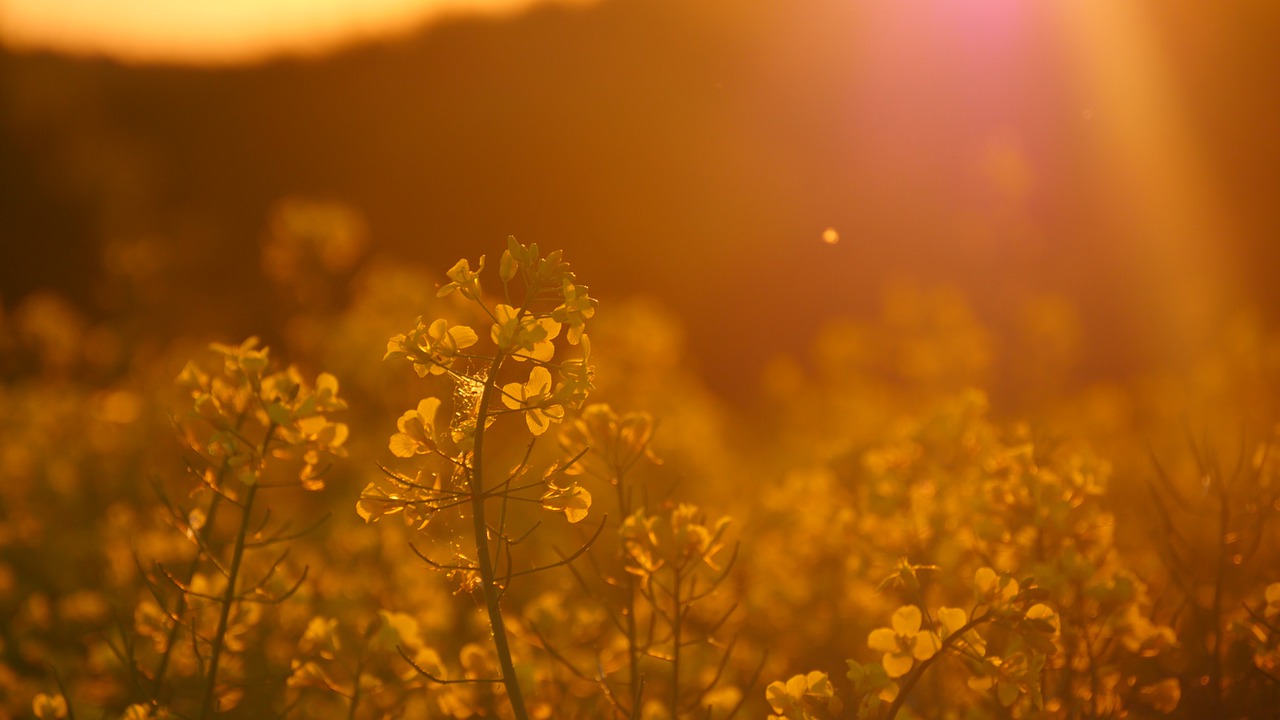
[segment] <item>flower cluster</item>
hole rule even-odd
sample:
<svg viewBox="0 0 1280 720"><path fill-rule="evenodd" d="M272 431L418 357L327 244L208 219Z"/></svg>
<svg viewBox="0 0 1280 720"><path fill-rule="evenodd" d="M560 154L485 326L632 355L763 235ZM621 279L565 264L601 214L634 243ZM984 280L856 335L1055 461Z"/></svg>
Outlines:
<svg viewBox="0 0 1280 720"><path fill-rule="evenodd" d="M643 509L638 510L624 520L620 531L627 557L627 571L647 579L662 568L669 568L678 573L686 572L701 566L717 571L722 569L718 555L724 547L723 536L731 520L726 516L709 525L697 506L681 503L660 514L650 515Z"/></svg>
<svg viewBox="0 0 1280 720"><path fill-rule="evenodd" d="M966 668L967 687L977 695L967 702L980 706L985 696L1019 716L1035 716L1048 712L1042 698L1042 684L1071 686L1069 699L1058 698L1053 713L1071 712L1070 707L1170 707L1168 675L1156 662L1177 645L1173 631L1150 620L1145 588L1122 563L1112 541L1113 517L1099 505L1109 469L1085 450L1063 443L1039 445L1024 425L1005 433L985 419L985 399L967 392L932 416L899 425L883 444L863 450L853 506L863 510L849 519L865 542L859 550L862 562L883 563L902 553L934 563L942 579L969 572L974 579L967 599L948 581L931 591L952 601L929 613L914 565L899 560L891 583L901 587L910 601L893 611L890 625L870 632L866 645L879 655L878 670L850 661L859 717L876 717L885 702L896 711L916 684L913 678L946 654L957 659L946 666ZM1110 677L1133 679L1125 682L1103 682ZM959 601L976 603L967 610Z"/></svg>
<svg viewBox="0 0 1280 720"><path fill-rule="evenodd" d="M503 302L490 302L480 285L486 259L481 255L475 270L465 258L452 267L437 294L442 299L457 293L472 307L479 322L489 322L488 347L481 345L482 334L466 324L451 324L443 317L426 324L420 317L411 331L391 337L384 359L410 361L416 375L445 382L444 392L436 391L402 414L387 446L395 457L417 464L408 474L384 467L384 479L367 484L356 506L359 516L370 523L399 513L410 527L421 530L447 510L452 521L460 510L469 512L474 553L451 544L449 561L440 562L417 550L424 561L458 582L459 591L483 594L494 641L492 662L477 660L490 649L464 653L464 666L505 692L518 718L526 713L499 602L514 578L547 570L568 562L515 561L515 548L538 523L511 506L529 504L562 514L570 525L586 519L592 504L591 493L564 472L577 458L547 463L539 478L533 453L535 442L582 405L592 388L591 345L584 326L597 305L574 276L558 251L542 256L536 245L524 246L511 238L499 264ZM491 470L501 420L517 417L530 440L522 459L501 478ZM482 682L474 687L451 687L440 702L444 714L463 718L488 705L475 695ZM566 343L578 349L568 358L556 343L567 324ZM422 676L440 682L432 671L417 666ZM516 524L530 523L526 529L511 531ZM506 564L500 576L497 562Z"/></svg>
<svg viewBox="0 0 1280 720"><path fill-rule="evenodd" d="M408 359L418 377L440 377L451 383L453 392L427 396L401 415L388 446L395 457L424 463L415 471L416 479L389 470L382 481L367 484L356 509L368 523L391 514L401 514L410 525L421 528L442 508L457 507L457 500L473 490L476 459L473 453L479 437L502 416L519 415L534 439L565 420L569 411L581 406L591 388L590 341L583 331L597 304L578 283L557 251L543 258L535 245L525 247L511 238L500 265L504 296L510 298L517 280L523 280L523 301L488 304L479 281L486 264L482 255L474 271L464 258L447 272L448 281L437 293L442 298L457 292L490 321L490 350L477 349L481 336L467 324L452 324L442 317L426 324L420 316L411 331L390 338L384 360ZM560 474L549 468L544 478L543 507L564 513L571 522L582 520L590 506L590 494L576 483L556 484ZM581 349L577 356L556 361L556 345L563 323L574 329L567 341ZM500 381L508 359L533 366L507 383ZM507 487L527 474L528 466L522 463L507 481ZM461 372L460 362L481 371Z"/></svg>
<svg viewBox="0 0 1280 720"><path fill-rule="evenodd" d="M338 380L330 374L320 373L313 386L305 382L295 367L268 373L268 349L258 347L258 338L249 338L238 346L215 343L209 347L222 360L215 369L199 362L189 362L178 377L178 384L192 397L192 409L183 419L182 427L189 446L209 459L211 471L207 474L215 490L221 489L225 479L215 468L225 468L230 476L246 487L259 482L268 458L301 460L297 479L308 491L324 488L322 463L329 457L346 457L345 443L350 431L345 423L331 421L329 414L346 409L346 402L338 397Z"/></svg>

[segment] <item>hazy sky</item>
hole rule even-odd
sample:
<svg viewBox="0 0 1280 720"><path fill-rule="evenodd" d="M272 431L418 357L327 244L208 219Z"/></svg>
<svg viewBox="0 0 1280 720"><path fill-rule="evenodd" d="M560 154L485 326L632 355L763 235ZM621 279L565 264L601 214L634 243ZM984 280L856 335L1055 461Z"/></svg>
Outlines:
<svg viewBox="0 0 1280 720"><path fill-rule="evenodd" d="M87 0L0 0L0 40L10 47L52 49L80 54L103 54L130 61L222 63L249 61L280 53L314 53L360 39L401 33L438 17L469 13L506 13L544 2L570 3L590 0Z"/></svg>
<svg viewBox="0 0 1280 720"><path fill-rule="evenodd" d="M67 273L72 246L91 263L116 238L163 236L176 246L208 248L218 270L190 264L192 297L261 280L225 243L253 253L269 209L282 194L298 193L350 203L366 215L381 247L443 266L508 233L565 249L602 290L655 293L680 309L694 352L734 387L774 348L806 341L823 318L871 307L881 285L902 280L954 284L974 296L981 310L1015 327L1023 298L1051 292L1072 299L1089 331L1092 368L1136 367L1129 357L1193 357L1198 345L1216 341L1223 318L1247 301L1265 301L1269 318L1280 317L1278 167L1277 0L1226 0L1222 12L1206 13L1200 0L1131 3L1100 0L639 0L596 3L586 11L517 14L510 22L472 22L404 44L405 50L213 73L15 59L0 74L0 237L0 291L43 286L89 288L93 266ZM405 32L444 13L517 11L535 2L593 2L572 0L0 0L0 35L123 56L211 61L304 51L369 34ZM784 328L789 335L758 343L760 327ZM743 337L761 349L744 361ZM827 227L839 234L836 245L821 241Z"/></svg>

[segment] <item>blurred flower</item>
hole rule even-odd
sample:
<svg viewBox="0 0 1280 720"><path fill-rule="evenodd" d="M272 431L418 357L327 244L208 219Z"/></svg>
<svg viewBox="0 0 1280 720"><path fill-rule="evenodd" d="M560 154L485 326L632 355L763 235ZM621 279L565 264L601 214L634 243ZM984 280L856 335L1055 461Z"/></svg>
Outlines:
<svg viewBox="0 0 1280 720"><path fill-rule="evenodd" d="M61 720L69 715L66 699L60 694L51 696L42 693L35 696L32 703L32 709L34 716L40 720Z"/></svg>
<svg viewBox="0 0 1280 720"><path fill-rule="evenodd" d="M416 409L406 411L397 421L398 432L390 436L389 448L396 457L410 458L416 455L429 454L436 449L435 429L434 425L435 417L441 402L438 398L429 397L420 401Z"/></svg>
<svg viewBox="0 0 1280 720"><path fill-rule="evenodd" d="M873 630L868 637L868 648L884 653L882 663L889 678L901 677L910 671L916 660L927 660L937 653L941 646L940 640L935 632L921 630L922 615L920 609L913 605L907 605L899 608L892 617L891 622L892 627Z"/></svg>

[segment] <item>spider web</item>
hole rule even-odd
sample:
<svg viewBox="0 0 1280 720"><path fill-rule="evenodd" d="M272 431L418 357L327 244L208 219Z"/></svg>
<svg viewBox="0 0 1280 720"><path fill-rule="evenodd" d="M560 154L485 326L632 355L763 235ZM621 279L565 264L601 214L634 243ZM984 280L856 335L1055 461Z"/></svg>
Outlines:
<svg viewBox="0 0 1280 720"><path fill-rule="evenodd" d="M468 422L474 422L478 414L480 400L483 394L489 363L481 361L468 360L464 369L455 369L451 375L454 381L452 429Z"/></svg>

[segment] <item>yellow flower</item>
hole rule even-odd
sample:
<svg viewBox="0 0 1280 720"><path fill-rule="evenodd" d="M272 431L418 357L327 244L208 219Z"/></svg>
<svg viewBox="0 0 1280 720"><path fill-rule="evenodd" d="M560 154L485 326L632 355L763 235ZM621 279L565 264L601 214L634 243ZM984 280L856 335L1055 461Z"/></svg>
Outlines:
<svg viewBox="0 0 1280 720"><path fill-rule="evenodd" d="M577 345L584 332L586 321L593 316L598 305L597 301L589 296L586 287L576 285L566 281L563 287L564 293L564 302L554 310L552 316L555 320L570 325L566 336L570 344Z"/></svg>
<svg viewBox="0 0 1280 720"><path fill-rule="evenodd" d="M415 327L410 333L394 335L388 342L384 360L391 359L408 358L412 360L415 372L421 377L444 374L452 366L459 351L476 344L478 337L470 327L463 325L450 326L444 318L435 320L428 326L422 326L420 317Z"/></svg>
<svg viewBox="0 0 1280 720"><path fill-rule="evenodd" d="M942 629L941 635L944 639L957 631L967 623L967 615L964 609L943 607L937 611L938 620Z"/></svg>
<svg viewBox="0 0 1280 720"><path fill-rule="evenodd" d="M871 632L868 638L868 648L884 653L882 663L888 676L892 678L901 677L910 671L916 660L924 661L936 654L941 647L941 642L937 634L931 631L921 631L922 614L918 606L908 605L899 608L894 614L891 620L892 628L879 628Z"/></svg>
<svg viewBox="0 0 1280 720"><path fill-rule="evenodd" d="M1269 620L1280 616L1280 583L1271 583L1265 590L1265 596L1266 602L1265 615Z"/></svg>
<svg viewBox="0 0 1280 720"><path fill-rule="evenodd" d="M1141 688L1139 692L1142 700L1158 712L1168 714L1174 712L1180 702L1181 692L1179 681L1175 678L1167 678L1154 684Z"/></svg>
<svg viewBox="0 0 1280 720"><path fill-rule="evenodd" d="M457 289L466 299L477 300L480 296L479 274L483 271L485 264L485 257L481 254L476 271L472 271L469 266L469 262L465 259L460 259L446 274L451 281L440 288L436 297L445 297Z"/></svg>
<svg viewBox="0 0 1280 720"><path fill-rule="evenodd" d="M510 248L503 252L500 261L500 278L505 283L509 282L513 279L520 266L519 262L513 254Z"/></svg>
<svg viewBox="0 0 1280 720"><path fill-rule="evenodd" d="M1037 603L1029 608L1024 616L1031 620L1043 620L1052 626L1054 636L1060 631L1060 620L1057 612L1049 606L1042 603Z"/></svg>
<svg viewBox="0 0 1280 720"><path fill-rule="evenodd" d="M420 401L416 409L405 412L397 421L398 432L390 437L389 448L396 457L410 458L420 454L427 454L435 450L436 446L434 423L435 416L441 402L438 398L430 397Z"/></svg>
<svg viewBox="0 0 1280 720"><path fill-rule="evenodd" d="M260 374L268 365L268 352L267 348L257 349L259 338L250 337L238 346L231 346L220 343L212 343L208 348L224 357L225 374L234 376L241 372L250 375Z"/></svg>
<svg viewBox="0 0 1280 720"><path fill-rule="evenodd" d="M617 476L625 473L639 460L643 458L655 463L660 462L649 447L655 425L652 416L644 412L633 412L619 415L607 404L597 403L589 405L581 411L580 417L560 432L560 443L568 455L576 456L585 451L590 452L576 463L564 470L567 475L590 473L616 482Z"/></svg>
<svg viewBox="0 0 1280 720"><path fill-rule="evenodd" d="M1012 578L999 576L991 567L983 567L976 570L974 583L979 599L983 602L994 605L1007 603L1017 596L1020 590L1018 582Z"/></svg>
<svg viewBox="0 0 1280 720"><path fill-rule="evenodd" d="M626 569L633 574L643 576L653 573L661 567L663 562L659 555L659 542L656 531L659 518L647 515L641 508L625 519L619 531L626 554Z"/></svg>
<svg viewBox="0 0 1280 720"><path fill-rule="evenodd" d="M32 707L34 716L41 720L59 720L67 717L68 711L66 699L60 694L51 696L42 693L36 695L33 700Z"/></svg>
<svg viewBox="0 0 1280 720"><path fill-rule="evenodd" d="M670 522L672 537L672 549L676 554L672 559L678 562L690 558L700 559L714 570L719 570L714 557L723 546L721 540L730 522L730 518L722 517L712 526L706 525L704 515L696 505L681 503L671 511Z"/></svg>
<svg viewBox="0 0 1280 720"><path fill-rule="evenodd" d="M553 339L558 336L562 325L549 317L539 318L529 314L522 314L510 305L499 304L493 309L496 320L491 329L491 340L503 351L511 354L514 359L521 361L530 359L542 362L549 361L554 354Z"/></svg>
<svg viewBox="0 0 1280 720"><path fill-rule="evenodd" d="M337 618L327 618L318 616L311 619L305 632L299 643L299 651L305 654L316 654L323 658L332 659L341 645L337 634L338 622Z"/></svg>
<svg viewBox="0 0 1280 720"><path fill-rule="evenodd" d="M835 696L834 689L826 673L815 671L807 674L794 676L784 683L780 681L772 683L766 688L766 699L775 714L769 716L771 720L805 720L812 717L806 710L813 708L823 707L831 713L839 713L842 704Z"/></svg>
<svg viewBox="0 0 1280 720"><path fill-rule="evenodd" d="M1028 671L1024 656L1016 655L1008 659L989 655L982 663L983 673L969 677L966 684L972 689L981 692L995 688L997 699L1005 708L1013 704L1023 690L1023 682L1018 679Z"/></svg>
<svg viewBox="0 0 1280 720"><path fill-rule="evenodd" d="M937 617L940 628L941 639L945 640L960 631L968 621L967 613L962 609L943 607L937 611ZM955 641L965 644L978 655L984 655L986 650L986 640L974 630L970 629Z"/></svg>
<svg viewBox="0 0 1280 720"><path fill-rule="evenodd" d="M543 434L549 427L551 423L561 421L566 414L562 405L551 402L552 390L552 378L549 371L540 365L531 370L529 380L525 383L507 383L502 390L502 400L505 405L514 410L523 410L528 427L531 433L536 436Z"/></svg>
<svg viewBox="0 0 1280 720"><path fill-rule="evenodd" d="M588 335L583 334L580 339L581 357L562 360L560 367L560 385L557 391L557 398L562 402L574 407L580 406L593 388L594 367L591 363L591 343Z"/></svg>
<svg viewBox="0 0 1280 720"><path fill-rule="evenodd" d="M428 328L424 349L433 362L429 371L433 374L442 374L452 363L458 351L476 344L478 336L469 326L459 325L450 327L444 318L436 319Z"/></svg>
<svg viewBox="0 0 1280 720"><path fill-rule="evenodd" d="M1121 644L1129 651L1147 657L1155 656L1165 649L1177 645L1176 633L1170 627L1157 625L1144 615L1136 603L1130 603L1125 609L1122 615L1115 620L1116 629L1120 632Z"/></svg>
<svg viewBox="0 0 1280 720"><path fill-rule="evenodd" d="M141 703L128 706L121 716L121 720L151 720L153 716L150 706Z"/></svg>
<svg viewBox="0 0 1280 720"><path fill-rule="evenodd" d="M566 487L559 487L553 483L549 483L549 488L540 499L544 509L564 512L569 523L578 523L587 516L592 501L591 494L575 482Z"/></svg>

